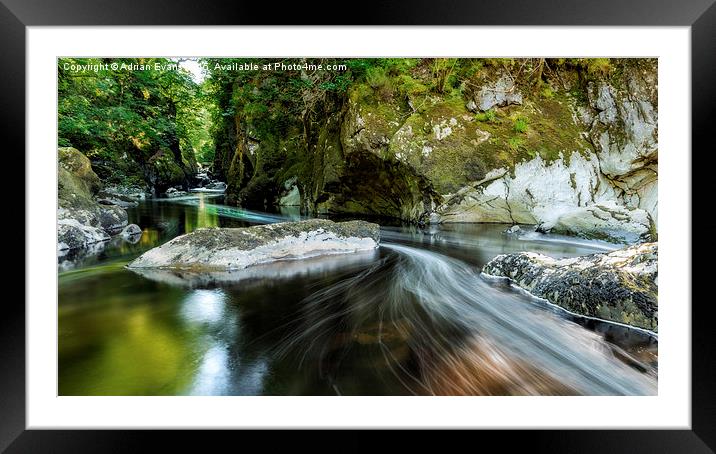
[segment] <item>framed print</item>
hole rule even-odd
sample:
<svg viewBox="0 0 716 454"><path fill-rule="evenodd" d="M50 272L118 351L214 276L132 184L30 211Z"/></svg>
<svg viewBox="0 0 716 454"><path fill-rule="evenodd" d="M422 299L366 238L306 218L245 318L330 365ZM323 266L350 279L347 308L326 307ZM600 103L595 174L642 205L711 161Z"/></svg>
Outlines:
<svg viewBox="0 0 716 454"><path fill-rule="evenodd" d="M692 190L711 157L706 142L712 117L716 8L708 1L672 5L540 5L462 5L431 17L424 10L405 15L384 7L377 16L351 15L348 26L260 26L246 23L248 16L261 17L256 4L200 11L181 1L168 16L158 3L64 4L4 1L1 10L5 66L4 120L25 155L26 299L3 318L3 450L76 450L117 439L125 429L350 428L523 429L529 445L594 452L613 449L713 452L713 345L706 298L694 298L692 284L708 282L705 266L692 265L692 242L714 228L704 220L692 237L692 211L710 190ZM294 21L290 7L274 23Z"/></svg>

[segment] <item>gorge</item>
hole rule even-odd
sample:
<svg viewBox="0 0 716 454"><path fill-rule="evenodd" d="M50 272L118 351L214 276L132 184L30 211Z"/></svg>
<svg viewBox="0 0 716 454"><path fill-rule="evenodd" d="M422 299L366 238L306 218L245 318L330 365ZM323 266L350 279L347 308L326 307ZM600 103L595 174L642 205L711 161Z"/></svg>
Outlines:
<svg viewBox="0 0 716 454"><path fill-rule="evenodd" d="M102 65L114 59L62 59L58 65L58 253L60 308L60 394L652 394L656 392L658 312L657 294L658 184L657 59L559 58L390 58L200 59L204 69L200 80L182 68L182 59L122 59L136 70L112 70ZM98 68L82 78L62 67ZM296 69L271 70L277 64Z"/></svg>

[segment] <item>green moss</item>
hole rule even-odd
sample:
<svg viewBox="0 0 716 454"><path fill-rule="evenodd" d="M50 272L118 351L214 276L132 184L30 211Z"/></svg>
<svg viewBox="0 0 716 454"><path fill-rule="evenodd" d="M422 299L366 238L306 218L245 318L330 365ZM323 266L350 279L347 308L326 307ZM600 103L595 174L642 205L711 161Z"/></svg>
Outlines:
<svg viewBox="0 0 716 454"><path fill-rule="evenodd" d="M162 149L149 159L148 163L150 168L151 178L153 183L159 190L163 190L171 186L183 184L187 176L184 171L175 160L172 152L167 149Z"/></svg>
<svg viewBox="0 0 716 454"><path fill-rule="evenodd" d="M526 118L522 117L519 117L514 120L513 129L514 131L519 133L523 133L527 132L528 126L528 122Z"/></svg>
<svg viewBox="0 0 716 454"><path fill-rule="evenodd" d="M542 97L547 98L545 99L550 99L554 98L555 94L551 87L548 85L542 89L541 93Z"/></svg>
<svg viewBox="0 0 716 454"><path fill-rule="evenodd" d="M494 122L497 120L497 116L496 112L492 109L489 109L489 110L475 114L475 117L478 121L483 122Z"/></svg>
<svg viewBox="0 0 716 454"><path fill-rule="evenodd" d="M518 150L522 145L523 145L524 141L521 137L510 137L507 142L510 149L514 151Z"/></svg>

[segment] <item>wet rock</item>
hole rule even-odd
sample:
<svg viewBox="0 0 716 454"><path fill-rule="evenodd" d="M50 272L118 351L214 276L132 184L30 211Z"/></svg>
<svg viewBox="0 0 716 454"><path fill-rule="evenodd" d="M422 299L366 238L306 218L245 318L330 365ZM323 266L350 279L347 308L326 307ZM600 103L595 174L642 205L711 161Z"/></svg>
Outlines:
<svg viewBox="0 0 716 454"><path fill-rule="evenodd" d="M284 190L281 194L279 201L279 206L301 206L301 198L300 191L296 183L297 178L291 178L285 182L283 186Z"/></svg>
<svg viewBox="0 0 716 454"><path fill-rule="evenodd" d="M108 240L112 234L116 233L127 225L127 213L123 208L115 204L100 204L94 197L100 194L100 180L94 172L88 158L74 148L58 148L58 166L58 251L67 251L75 249L88 249Z"/></svg>
<svg viewBox="0 0 716 454"><path fill-rule="evenodd" d="M111 237L101 228L83 224L74 219L63 219L58 221L58 251L66 251L81 248L86 248L93 244L108 241Z"/></svg>
<svg viewBox="0 0 716 454"><path fill-rule="evenodd" d="M127 212L121 207L113 205L101 206L99 213L99 220L101 227L110 233L115 233L117 232L127 225L128 219Z"/></svg>
<svg viewBox="0 0 716 454"><path fill-rule="evenodd" d="M657 273L658 251L657 243L645 243L611 252L566 259L556 259L540 254L526 252L496 256L482 270L487 275L509 278L516 285L573 313L627 324L658 332L658 298Z"/></svg>
<svg viewBox="0 0 716 454"><path fill-rule="evenodd" d="M507 168L490 170L483 179L458 191L436 209L443 222L488 222L532 224L538 224L552 221L562 212L599 201L613 199L617 196L599 170L599 162L595 154L574 152L568 158L561 156L556 160L549 162L538 155L533 159L517 164L511 173Z"/></svg>
<svg viewBox="0 0 716 454"><path fill-rule="evenodd" d="M129 264L129 268L159 268L201 271L215 271L241 269L258 264L281 260L288 260L343 253L349 253L375 249L379 242L379 225L363 221L353 221L338 223L329 220L313 219L312 220L255 226L244 228L205 228L183 235L147 252Z"/></svg>
<svg viewBox="0 0 716 454"><path fill-rule="evenodd" d="M166 190L164 195L168 198L172 198L186 196L188 193L185 191L172 187L171 187Z"/></svg>
<svg viewBox="0 0 716 454"><path fill-rule="evenodd" d="M221 190L226 190L226 183L218 181L214 181L206 185L206 189Z"/></svg>
<svg viewBox="0 0 716 454"><path fill-rule="evenodd" d="M134 201L127 201L115 198L97 198L97 202L102 205L111 205L118 206L123 208L127 208L134 207L138 206L138 202Z"/></svg>
<svg viewBox="0 0 716 454"><path fill-rule="evenodd" d="M98 197L113 200L117 200L125 202L134 202L136 206L136 201L144 200L148 197L149 193L147 188L136 186L122 186L115 185L111 186L108 186L99 191ZM122 206L118 202L113 204Z"/></svg>
<svg viewBox="0 0 716 454"><path fill-rule="evenodd" d="M316 276L339 270L349 270L361 266L366 266L378 259L379 251L374 249L348 254L315 257L299 260L284 260L261 264L238 270L228 270L214 271L183 269L159 268L132 268L133 271L147 279L171 285L194 288L213 288L219 285L240 285L242 292L249 288L264 286L267 280L273 282L301 277Z"/></svg>
<svg viewBox="0 0 716 454"><path fill-rule="evenodd" d="M185 168L183 163L178 158L179 154L177 150L179 143L174 143L174 149L162 148L148 159L146 167L146 178L157 194L163 192L168 188L174 186L182 186L188 183L189 169Z"/></svg>
<svg viewBox="0 0 716 454"><path fill-rule="evenodd" d="M515 224L505 231L505 233L510 234L515 234L520 232L521 230L520 226Z"/></svg>

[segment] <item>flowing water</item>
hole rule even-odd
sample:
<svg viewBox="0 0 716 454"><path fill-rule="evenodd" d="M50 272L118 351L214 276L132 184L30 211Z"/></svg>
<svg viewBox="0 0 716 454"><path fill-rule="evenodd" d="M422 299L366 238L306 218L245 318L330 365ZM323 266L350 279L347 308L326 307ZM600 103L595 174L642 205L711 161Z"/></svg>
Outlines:
<svg viewBox="0 0 716 454"><path fill-rule="evenodd" d="M526 228L518 235L504 234L505 225L450 225L424 229L397 225L381 227L381 245L376 251L262 265L229 275L185 276L162 272L137 274L124 266L144 251L201 226L237 227L299 219L298 212L260 213L222 205L222 197L202 194L175 199L149 200L129 210L130 221L143 227L143 235L133 243L117 238L100 251L81 256L66 256L59 259L59 395L523 395L527 394L652 395L657 393L657 338L651 333L569 314L506 283L479 275L482 265L498 254L530 250L558 257L570 257L614 249L608 244L540 234Z"/></svg>

